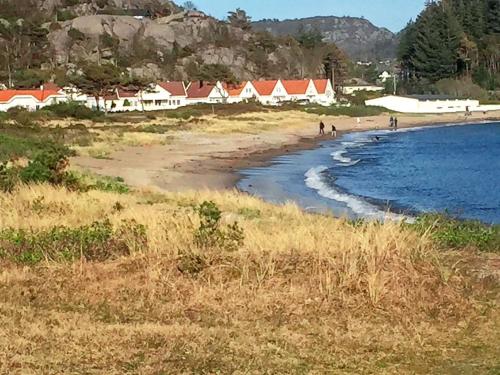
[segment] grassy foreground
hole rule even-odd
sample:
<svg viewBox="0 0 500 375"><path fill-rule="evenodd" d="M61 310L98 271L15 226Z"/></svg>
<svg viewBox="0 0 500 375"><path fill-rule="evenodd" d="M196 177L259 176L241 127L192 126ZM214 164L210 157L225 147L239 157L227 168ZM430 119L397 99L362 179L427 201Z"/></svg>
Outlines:
<svg viewBox="0 0 500 375"><path fill-rule="evenodd" d="M497 252L458 249L446 251L423 226L418 231L397 223L361 223L304 213L294 205L274 206L236 192L165 194L144 191L122 194L100 191L75 192L47 185L18 186L12 193L0 193L0 373L22 374L346 374L497 374L500 370L500 316L498 308L498 276L500 260ZM199 207L205 201L213 201L223 212L219 223L214 206ZM233 235L241 229L244 239Z"/></svg>

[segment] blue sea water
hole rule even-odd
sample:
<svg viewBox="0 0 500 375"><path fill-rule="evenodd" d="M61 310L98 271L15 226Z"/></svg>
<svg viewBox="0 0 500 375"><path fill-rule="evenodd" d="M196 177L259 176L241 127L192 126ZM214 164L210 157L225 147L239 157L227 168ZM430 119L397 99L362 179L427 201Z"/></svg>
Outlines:
<svg viewBox="0 0 500 375"><path fill-rule="evenodd" d="M396 132L382 130L347 134L335 140L325 140L318 148L279 157L273 160L269 166L241 171L243 177L238 184L239 188L276 203L294 201L306 209L323 212L328 211L340 216L382 219L388 216L397 219L411 217L424 212L445 212L461 218L477 219L487 223L500 223L500 123L457 125L401 129Z"/></svg>

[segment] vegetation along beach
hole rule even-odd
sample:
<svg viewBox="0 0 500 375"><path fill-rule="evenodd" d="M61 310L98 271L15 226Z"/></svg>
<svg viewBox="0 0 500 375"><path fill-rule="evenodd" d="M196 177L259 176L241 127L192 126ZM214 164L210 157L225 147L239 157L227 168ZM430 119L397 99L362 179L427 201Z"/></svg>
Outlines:
<svg viewBox="0 0 500 375"><path fill-rule="evenodd" d="M500 183L499 2L494 0L428 1L417 6L399 0L375 2L381 7L398 7L399 14L368 9L362 19L338 14L358 15L360 3L298 1L295 7L282 0L270 4L257 0L245 9L230 10L221 2L199 2L91 0L0 0L0 369L0 374L495 374L500 372ZM275 16L277 3L284 14Z"/></svg>

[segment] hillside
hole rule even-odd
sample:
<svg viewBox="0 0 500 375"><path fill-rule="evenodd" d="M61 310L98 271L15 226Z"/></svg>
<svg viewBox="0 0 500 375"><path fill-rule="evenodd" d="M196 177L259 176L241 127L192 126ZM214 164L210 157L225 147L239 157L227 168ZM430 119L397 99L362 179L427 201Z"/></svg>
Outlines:
<svg viewBox="0 0 500 375"><path fill-rule="evenodd" d="M335 44L346 52L351 58L356 59L366 60L394 58L396 54L398 39L396 35L387 29L374 26L371 22L365 19L352 17L341 17L330 16L326 17L317 17L298 19L280 21L276 20L264 20L252 23L255 30L265 30L277 35L293 35L298 33L302 29L316 29L320 31L324 37L324 40Z"/></svg>
<svg viewBox="0 0 500 375"><path fill-rule="evenodd" d="M227 21L220 21L201 12L185 10L168 1L148 0L133 1L129 0L0 0L0 48L10 52L0 57L0 81L6 81L13 71L20 73L26 70L40 69L47 72L76 70L80 64L90 61L99 63L108 62L143 76L165 79L189 79L198 77L241 80L265 77L300 78L311 76L325 76L324 60L330 55L343 62L345 58L335 45L323 43L304 46L294 38L277 38L267 33L253 32L245 12L236 14ZM147 11L150 16L139 19L133 16L133 9ZM337 78L342 75L340 63Z"/></svg>

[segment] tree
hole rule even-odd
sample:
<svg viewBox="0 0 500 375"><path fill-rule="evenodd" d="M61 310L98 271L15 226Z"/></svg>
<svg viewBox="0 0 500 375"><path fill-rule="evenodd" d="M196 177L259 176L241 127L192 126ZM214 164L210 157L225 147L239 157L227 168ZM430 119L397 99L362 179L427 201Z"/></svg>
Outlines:
<svg viewBox="0 0 500 375"><path fill-rule="evenodd" d="M144 92L151 92L152 88L152 84L155 80L153 78L135 75L133 75L128 78L121 81L124 87L138 91L140 97L142 112L145 112L143 96Z"/></svg>
<svg viewBox="0 0 500 375"><path fill-rule="evenodd" d="M183 8L186 10L191 11L196 11L198 10L196 5L191 1L187 1L183 4Z"/></svg>
<svg viewBox="0 0 500 375"><path fill-rule="evenodd" d="M238 8L234 11L232 11L228 12L228 20L231 26L242 29L247 31L252 29L251 22L251 18L247 15L245 11L239 8Z"/></svg>
<svg viewBox="0 0 500 375"><path fill-rule="evenodd" d="M70 77L70 83L79 88L83 93L95 97L97 108L99 111L99 99L102 97L104 101L104 110L107 114L106 97L115 93L117 88L122 84L123 78L121 69L111 64L104 64L100 65L93 63L88 63L83 65L80 74L76 74Z"/></svg>
<svg viewBox="0 0 500 375"><path fill-rule="evenodd" d="M306 30L302 24L295 36L295 38L301 46L307 49L313 49L324 45L323 36L319 30L317 29Z"/></svg>
<svg viewBox="0 0 500 375"><path fill-rule="evenodd" d="M229 83L234 83L237 81L234 75L231 71L226 65L220 64L204 64L199 67L197 72L194 78L198 80L210 82L215 82L219 81Z"/></svg>

